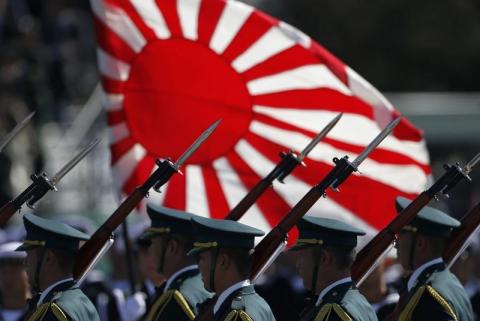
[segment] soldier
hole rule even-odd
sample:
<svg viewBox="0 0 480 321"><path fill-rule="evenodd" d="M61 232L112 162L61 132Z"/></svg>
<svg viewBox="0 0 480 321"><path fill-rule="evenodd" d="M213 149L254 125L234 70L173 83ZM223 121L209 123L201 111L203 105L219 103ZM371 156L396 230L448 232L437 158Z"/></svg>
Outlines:
<svg viewBox="0 0 480 321"><path fill-rule="evenodd" d="M410 224L405 226L400 235L398 253L400 262L405 270L412 272L407 283L407 291L405 303L402 307L399 320L444 320L473 321L473 314L471 305L463 287L458 280L446 267L441 257L446 242L452 230L461 224L447 214L433 208L426 207L421 210ZM411 201L405 198L399 197L396 201L397 209L400 211L409 205Z"/></svg>
<svg viewBox="0 0 480 321"><path fill-rule="evenodd" d="M2 304L0 310L0 321L18 321L23 320L27 307L27 299L29 299L31 295L27 276L24 267L25 253L15 251L16 248L22 244L18 242L10 242L0 245L0 291Z"/></svg>
<svg viewBox="0 0 480 321"><path fill-rule="evenodd" d="M150 310L147 314L146 321L162 320L183 321L190 321L198 314L197 305L214 295L206 291L202 282L199 270L194 258L186 255L192 249L193 239L193 230L190 220L194 215L185 212L148 204L147 211L151 220L151 225L142 238L151 240L150 251L158 271L167 279L163 287L161 295L153 302Z"/></svg>
<svg viewBox="0 0 480 321"><path fill-rule="evenodd" d="M80 241L88 240L89 236L65 224L35 216L27 213L23 218L25 227L27 233L22 245L18 247L16 251L26 251L26 271L33 290L40 294L33 312L28 320L33 321L69 320L80 321L98 321L99 317L93 305L78 287L72 276L72 272L76 253L79 249Z"/></svg>
<svg viewBox="0 0 480 321"><path fill-rule="evenodd" d="M192 221L195 233L194 249L188 254L196 255L204 284L209 291L216 292L215 302L213 308L213 321L231 321L236 320L275 321L272 311L264 299L257 294L249 280L252 263L252 256L255 237L265 235L262 231L234 221L209 219L201 217L194 217Z"/></svg>
<svg viewBox="0 0 480 321"><path fill-rule="evenodd" d="M300 275L303 279L305 287L314 294L318 296L313 306L307 307L301 316L301 320L306 321L314 320L319 321L347 320L366 321L376 321L377 317L372 307L356 287L350 276L350 271L354 258L354 249L357 244L357 236L366 234L363 231L347 224L333 219L305 216L297 225L299 232L299 239L292 249L299 252L297 256L297 267Z"/></svg>

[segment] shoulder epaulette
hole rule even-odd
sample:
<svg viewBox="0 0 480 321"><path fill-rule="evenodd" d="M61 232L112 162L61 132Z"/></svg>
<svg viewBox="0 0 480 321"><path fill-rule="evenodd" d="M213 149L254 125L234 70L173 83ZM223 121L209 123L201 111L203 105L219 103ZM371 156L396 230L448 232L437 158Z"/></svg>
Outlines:
<svg viewBox="0 0 480 321"><path fill-rule="evenodd" d="M450 305L441 294L429 285L423 285L417 289L415 293L410 300L405 308L400 315L399 321L406 321L411 319L411 316L423 295L428 295L434 299L455 321L459 320L458 319L454 312L453 308Z"/></svg>
<svg viewBox="0 0 480 321"><path fill-rule="evenodd" d="M153 305L147 317L146 321L153 321L157 319L159 315L161 315L166 306L173 300L177 303L190 320L193 320L195 317L195 315L191 308L184 297L181 292L177 290L171 289L161 295L156 301Z"/></svg>
<svg viewBox="0 0 480 321"><path fill-rule="evenodd" d="M253 321L253 319L243 310L231 310L227 315L224 321Z"/></svg>
<svg viewBox="0 0 480 321"><path fill-rule="evenodd" d="M345 321L352 321L351 317L350 317L340 305L335 303L329 303L322 306L322 307L317 315L314 320L319 321L328 320L333 312L334 313L342 320Z"/></svg>
<svg viewBox="0 0 480 321"><path fill-rule="evenodd" d="M68 321L67 315L64 312L55 302L50 302L42 304L40 307L39 306L36 310L28 320L29 321L42 321L49 311L53 314L58 321Z"/></svg>

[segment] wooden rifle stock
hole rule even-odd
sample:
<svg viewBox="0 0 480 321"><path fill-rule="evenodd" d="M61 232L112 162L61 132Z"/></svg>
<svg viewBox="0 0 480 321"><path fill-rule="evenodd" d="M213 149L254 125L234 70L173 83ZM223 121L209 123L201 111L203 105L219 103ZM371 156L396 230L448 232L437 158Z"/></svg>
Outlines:
<svg viewBox="0 0 480 321"><path fill-rule="evenodd" d="M395 239L396 234L398 234L404 226L411 222L420 210L430 202L431 198L426 192L423 192L406 208L397 216L365 246L358 252L351 271L352 281L357 282L362 279L376 261Z"/></svg>
<svg viewBox="0 0 480 321"><path fill-rule="evenodd" d="M464 245L480 224L480 203L477 203L461 220L461 226L453 231L448 241L443 253L443 258L446 264L450 265L451 261L455 259L458 253L463 249L464 249Z"/></svg>
<svg viewBox="0 0 480 321"><path fill-rule="evenodd" d="M13 202L14 201L9 201L9 202L2 206L0 210L0 227L4 227L8 221L19 209Z"/></svg>
<svg viewBox="0 0 480 321"><path fill-rule="evenodd" d="M90 263L94 260L98 253L111 236L114 230L120 226L124 222L126 218L148 193L149 189L154 186L158 188L167 182L178 169L170 160L165 160L161 162L157 160L158 167L152 175L140 186L135 189L134 192L127 197L107 220L80 249L77 255L77 259L74 267L73 276L76 280L80 279L85 272Z"/></svg>
<svg viewBox="0 0 480 321"><path fill-rule="evenodd" d="M278 178L282 183L284 178L290 174L300 162L292 151L288 153L281 152L282 159L268 175L259 181L237 205L233 208L225 219L230 220L238 221L258 199L268 188L272 186L273 181Z"/></svg>
<svg viewBox="0 0 480 321"><path fill-rule="evenodd" d="M20 210L23 204L27 203L28 206L32 207L34 203L43 197L48 191L57 189L55 187L45 174L41 175L32 175L31 178L33 181L25 190L14 199L5 204L0 210L0 227L3 227L16 212Z"/></svg>
<svg viewBox="0 0 480 321"><path fill-rule="evenodd" d="M337 188L355 169L349 161L347 157L340 159L335 158L334 161L336 165L319 184L313 187L290 211L280 222L280 223L269 232L255 248L253 256L253 264L250 279L254 279L276 250L287 237L288 233L317 201L321 197L325 195L327 189L334 183Z"/></svg>
<svg viewBox="0 0 480 321"><path fill-rule="evenodd" d="M116 228L121 225L129 214L141 201L145 197L140 188L136 188L134 192L127 197L107 220L79 250L75 264L73 274L74 279L78 280L85 272L90 263L108 240Z"/></svg>
<svg viewBox="0 0 480 321"><path fill-rule="evenodd" d="M419 211L424 207L439 193L446 194L457 184L464 179L469 180L468 174L458 165L447 165L444 166L446 172L429 189L423 192L412 201L409 206L402 210L400 214L395 217L386 228L379 233L363 248L359 251L352 266L351 272L352 280L357 283L363 280L385 251L395 239L395 235L399 233L404 226L410 223Z"/></svg>

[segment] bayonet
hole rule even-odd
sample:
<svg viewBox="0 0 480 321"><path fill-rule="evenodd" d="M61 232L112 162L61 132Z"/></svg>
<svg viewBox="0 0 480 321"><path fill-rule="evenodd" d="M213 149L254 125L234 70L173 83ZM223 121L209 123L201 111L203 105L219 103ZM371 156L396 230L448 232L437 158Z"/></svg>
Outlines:
<svg viewBox="0 0 480 321"><path fill-rule="evenodd" d="M178 169L203 143L213 132L217 127L220 124L221 120L217 120L204 131L194 142L178 159L175 164Z"/></svg>
<svg viewBox="0 0 480 321"><path fill-rule="evenodd" d="M8 133L0 142L0 152L4 151L3 150L17 134L25 128L35 114L35 112L32 112L23 120L13 128L13 130Z"/></svg>
<svg viewBox="0 0 480 321"><path fill-rule="evenodd" d="M51 180L54 186L55 185L56 186L61 179L74 167L87 155L91 152L92 149L96 147L101 140L102 139L96 138L98 139L95 139L67 163L53 176Z"/></svg>
<svg viewBox="0 0 480 321"><path fill-rule="evenodd" d="M302 162L303 160L311 151L333 128L338 122L343 115L343 113L340 113L326 125L320 133L315 137L311 141L298 156L297 158L299 162Z"/></svg>

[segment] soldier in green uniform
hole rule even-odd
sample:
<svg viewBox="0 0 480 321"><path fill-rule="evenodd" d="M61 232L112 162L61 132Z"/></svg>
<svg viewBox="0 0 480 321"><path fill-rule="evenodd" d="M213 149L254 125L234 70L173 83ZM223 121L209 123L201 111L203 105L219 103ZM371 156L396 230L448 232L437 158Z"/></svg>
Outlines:
<svg viewBox="0 0 480 321"><path fill-rule="evenodd" d="M216 293L213 303L213 317L210 321L232 321L236 320L251 321L275 321L274 315L265 300L256 293L249 279L252 262L252 256L255 237L265 235L262 231L234 221L226 220L218 220L198 217L192 219L196 241L190 254L197 256L200 270L205 286L208 290Z"/></svg>
<svg viewBox="0 0 480 321"><path fill-rule="evenodd" d="M406 299L400 314L399 321L414 320L438 320L473 321L473 312L467 294L459 281L446 267L441 257L446 242L452 230L461 224L447 214L433 208L426 207L421 210L410 224L405 226L400 235L398 253L400 262L405 270L412 272L408 279ZM396 201L397 209L400 211L409 205L411 201L405 198L399 197Z"/></svg>
<svg viewBox="0 0 480 321"><path fill-rule="evenodd" d="M311 305L305 309L300 318L303 321L334 321L338 320L377 321L375 311L356 287L350 276L350 270L354 260L355 248L357 244L357 236L364 235L363 231L340 221L332 219L306 216L297 224L299 231L299 239L291 250L297 251L297 267L300 275L303 279L305 287L315 296Z"/></svg>
<svg viewBox="0 0 480 321"><path fill-rule="evenodd" d="M154 321L158 320L167 321L190 321L198 314L197 305L213 296L204 287L195 259L186 254L192 249L193 241L193 229L190 220L194 215L190 213L148 204L147 211L151 220L151 226L142 237L151 240L150 252L157 265L157 269L166 279L164 286L160 290L161 294L154 300L147 315L146 321Z"/></svg>
<svg viewBox="0 0 480 321"><path fill-rule="evenodd" d="M79 288L72 276L75 255L79 249L80 241L88 240L89 236L65 224L55 221L46 219L27 213L23 218L26 231L26 237L22 245L18 247L16 251L26 251L26 270L32 289L40 295L28 320L33 321L71 320L76 321L99 321L99 317L93 305Z"/></svg>

